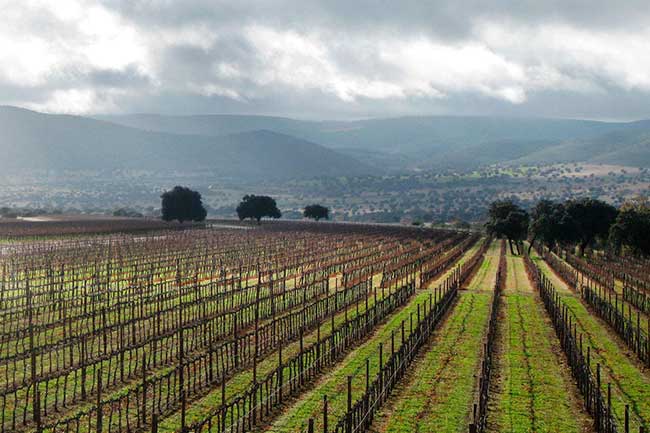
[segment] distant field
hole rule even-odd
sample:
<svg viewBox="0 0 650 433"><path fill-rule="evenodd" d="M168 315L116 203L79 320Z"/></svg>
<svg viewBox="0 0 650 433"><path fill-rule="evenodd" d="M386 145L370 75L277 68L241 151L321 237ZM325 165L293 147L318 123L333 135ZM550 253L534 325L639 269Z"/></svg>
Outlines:
<svg viewBox="0 0 650 433"><path fill-rule="evenodd" d="M44 216L17 218L0 218L0 238L10 239L63 236L125 232L138 232L154 230L175 229L178 225L166 223L158 219L130 218L124 218L104 216L69 215L48 215Z"/></svg>

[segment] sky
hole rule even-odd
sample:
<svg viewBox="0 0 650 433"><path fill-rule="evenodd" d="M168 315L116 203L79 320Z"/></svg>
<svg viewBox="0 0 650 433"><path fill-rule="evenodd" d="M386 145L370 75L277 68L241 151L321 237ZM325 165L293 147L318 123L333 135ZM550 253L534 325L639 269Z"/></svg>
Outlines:
<svg viewBox="0 0 650 433"><path fill-rule="evenodd" d="M147 112L173 114L230 113L263 114L314 119L338 119L438 114L563 117L614 120L650 119L650 2L646 0L430 0L371 1L365 0L228 1L210 0L0 0L0 105L15 105L46 112L83 114Z"/></svg>

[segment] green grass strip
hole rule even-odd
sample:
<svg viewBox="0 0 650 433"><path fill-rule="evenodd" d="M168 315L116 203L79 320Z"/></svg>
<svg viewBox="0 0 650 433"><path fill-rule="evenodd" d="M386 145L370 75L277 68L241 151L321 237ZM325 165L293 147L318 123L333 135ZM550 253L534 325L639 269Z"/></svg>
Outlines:
<svg viewBox="0 0 650 433"><path fill-rule="evenodd" d="M574 403L577 399L573 396L572 384L562 370L566 368L559 356L561 349L551 326L526 276L522 259L507 255L508 275L504 295L497 349L497 369L495 373L498 388L491 406L489 426L496 432L561 432L566 433L583 431L580 419L584 419L584 414L577 409Z"/></svg>
<svg viewBox="0 0 650 433"><path fill-rule="evenodd" d="M448 271L426 289L421 289L409 302L406 306L392 316L389 321L379 327L373 337L346 356L336 369L332 371L319 381L314 388L305 394L293 404L264 431L273 432L293 432L300 431L306 424L308 418L314 418L317 431L322 431L322 403L323 395L328 395L329 419L331 427L345 414L347 406L347 376L353 376L352 387L353 401L359 398L365 390L365 362L369 359L371 380L375 377L379 369L379 361L378 346L380 342L384 342L384 359L387 360L390 354L390 341L391 333L395 331L395 345L396 349L401 344L400 331L402 319L406 322L405 329L406 339L409 333L409 318L412 313L414 317L414 328L416 323L417 305L427 301L438 283L444 280L453 269ZM478 247L480 242L461 257L459 263L462 263L471 257Z"/></svg>
<svg viewBox="0 0 650 433"><path fill-rule="evenodd" d="M499 246L496 242L490 246L481 265L468 285L468 291L461 291L454 313L441 326L426 352L417 361L402 388L397 391L392 402L377 414L373 426L374 430L382 432L445 431L466 431L469 419L476 383L475 375L479 367L482 342L486 331L493 286L498 266Z"/></svg>
<svg viewBox="0 0 650 433"><path fill-rule="evenodd" d="M633 423L650 428L650 373L644 369L636 359L636 355L627 348L609 328L607 324L592 314L582 302L577 294L571 291L567 286L550 268L546 263L537 256L533 256L533 260L537 263L544 274L550 278L558 293L575 317L578 333L583 333L583 346L591 346L591 366L595 370L597 362L601 364L602 384L612 383L612 399L613 411L622 426L625 403L629 405Z"/></svg>

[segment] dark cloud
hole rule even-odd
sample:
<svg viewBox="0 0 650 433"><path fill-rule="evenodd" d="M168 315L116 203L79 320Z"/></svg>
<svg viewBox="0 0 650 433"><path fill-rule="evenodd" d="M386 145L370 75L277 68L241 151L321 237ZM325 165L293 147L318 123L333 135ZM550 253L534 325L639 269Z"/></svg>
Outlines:
<svg viewBox="0 0 650 433"><path fill-rule="evenodd" d="M102 69L95 69L83 74L85 77L88 84L92 86L114 88L131 88L151 85L150 84L150 78L142 73L133 65L122 70Z"/></svg>
<svg viewBox="0 0 650 433"><path fill-rule="evenodd" d="M528 115L625 119L650 117L650 105L644 103L650 92L650 53L646 46L650 33L650 4L645 0L544 0L372 1L368 0L270 1L181 0L160 2L145 0L72 0L72 6L44 3L38 7L27 7L17 3L9 9L8 30L0 31L0 103L12 103L53 111L70 109L99 112L154 112L177 113L226 112L272 114L314 118L339 118L438 113Z"/></svg>
<svg viewBox="0 0 650 433"><path fill-rule="evenodd" d="M557 22L583 27L609 30L622 29L647 28L650 18L650 4L645 0L496 0L492 1L476 0L402 0L398 2L387 0L340 0L300 1L288 0L268 1L188 0L173 2L153 2L146 0L109 0L102 2L105 6L118 12L125 18L143 25L174 28L183 25L208 24L219 27L256 23L305 30L316 28L334 28L344 32L370 31L430 33L440 37L455 37L470 34L476 19L512 20L535 25L550 22Z"/></svg>

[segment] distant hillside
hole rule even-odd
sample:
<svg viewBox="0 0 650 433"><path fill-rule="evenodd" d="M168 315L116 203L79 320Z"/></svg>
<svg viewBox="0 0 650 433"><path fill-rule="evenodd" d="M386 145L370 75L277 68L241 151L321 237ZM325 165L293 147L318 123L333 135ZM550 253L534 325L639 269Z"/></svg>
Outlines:
<svg viewBox="0 0 650 433"><path fill-rule="evenodd" d="M557 142L540 148L512 161L513 164L526 164L549 163L572 161L580 161L637 166L650 166L650 122L636 122L628 127L612 131L590 138Z"/></svg>
<svg viewBox="0 0 650 433"><path fill-rule="evenodd" d="M188 135L146 131L98 120L76 116L44 114L12 107L0 107L0 169L37 168L68 169L136 168L146 170L174 169L179 171L210 170L222 176L243 177L250 179L353 175L368 173L370 168L349 156L341 154L311 142L284 134L267 130L255 130L219 136Z"/></svg>
<svg viewBox="0 0 650 433"><path fill-rule="evenodd" d="M97 119L75 116L49 115L11 107L0 107L0 149L3 153L0 168L65 168L80 169L124 168L194 170L211 170L223 176L253 179L353 175L414 170L434 170L443 168L466 169L481 165L499 163L530 164L576 161L583 161L646 166L650 164L650 121L619 123L559 119L429 116L348 121L306 121L267 116L212 115L190 116L131 115L117 116L102 116Z"/></svg>
<svg viewBox="0 0 650 433"><path fill-rule="evenodd" d="M209 136L218 136L264 129L279 132L288 133L292 131L299 131L308 129L319 122L306 122L287 118L268 116L238 115L204 115L182 116L172 116L153 114L134 114L130 115L113 115L95 116L97 119L144 130L177 134L193 134Z"/></svg>
<svg viewBox="0 0 650 433"><path fill-rule="evenodd" d="M215 135L262 128L298 137L321 144L358 159L395 170L415 168L425 169L449 167L454 168L467 168L482 164L501 163L513 160L529 163L567 161L584 158L606 162L637 160L638 154L645 155L646 150L642 145L634 150L635 157L627 156L627 151L604 151L603 143L615 144L616 133L629 134L626 142L632 146L633 135L639 133L640 138L650 127L650 121L624 123L561 119L464 116L424 116L348 121L302 121L278 117L222 115L180 116L126 115L101 117L112 122L153 131ZM572 149L576 146L584 150Z"/></svg>
<svg viewBox="0 0 650 433"><path fill-rule="evenodd" d="M319 131L320 137L310 137L323 145L336 144L336 147L354 146L384 150L397 150L413 153L447 152L493 142L502 141L541 140L560 140L591 137L616 128L617 124L577 120L528 118L447 116L423 116L368 120L352 122L343 127L326 131Z"/></svg>
<svg viewBox="0 0 650 433"><path fill-rule="evenodd" d="M500 140L487 142L470 146L453 149L431 156L428 162L433 165L458 168L460 169L467 168L467 169L482 165L488 165L518 159L526 156L539 150L557 144L556 140Z"/></svg>

